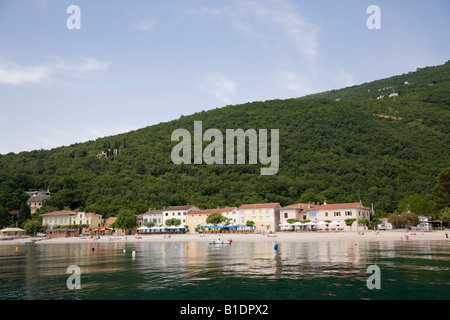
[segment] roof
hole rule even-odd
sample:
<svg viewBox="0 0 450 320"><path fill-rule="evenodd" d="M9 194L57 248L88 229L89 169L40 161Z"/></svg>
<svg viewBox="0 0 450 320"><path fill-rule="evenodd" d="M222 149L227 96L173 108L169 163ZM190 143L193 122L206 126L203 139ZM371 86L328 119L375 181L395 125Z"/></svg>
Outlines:
<svg viewBox="0 0 450 320"><path fill-rule="evenodd" d="M188 213L191 214L200 214L204 213L227 212L234 211L232 210L237 210L237 207L228 207L228 206L224 208L209 209L197 210L193 210Z"/></svg>
<svg viewBox="0 0 450 320"><path fill-rule="evenodd" d="M41 202L50 198L50 196L48 195L43 195L39 196L32 196L26 201L29 202Z"/></svg>
<svg viewBox="0 0 450 320"><path fill-rule="evenodd" d="M84 214L87 216L95 216L102 217L102 215L95 213L94 213L89 212Z"/></svg>
<svg viewBox="0 0 450 320"><path fill-rule="evenodd" d="M284 209L303 209L308 208L313 206L312 204L304 203L296 203L298 204L294 204L284 207L282 208Z"/></svg>
<svg viewBox="0 0 450 320"><path fill-rule="evenodd" d="M365 209L369 210L369 208L363 206L361 202L356 202L358 203L349 203L329 204L325 204L316 206L309 209L308 210L310 211L323 210L346 209L354 209L359 207Z"/></svg>
<svg viewBox="0 0 450 320"><path fill-rule="evenodd" d="M55 211L53 212L46 213L44 214L39 215L42 216L54 216L71 215L76 215L77 213L78 212L70 211Z"/></svg>
<svg viewBox="0 0 450 320"><path fill-rule="evenodd" d="M181 210L185 210L195 207L194 205L185 205L183 206L170 206L164 209L164 211L168 211Z"/></svg>
<svg viewBox="0 0 450 320"><path fill-rule="evenodd" d="M146 212L142 214L162 214L163 210L151 209Z"/></svg>
<svg viewBox="0 0 450 320"><path fill-rule="evenodd" d="M1 230L0 231L3 232L27 232L23 229L19 228L5 228Z"/></svg>
<svg viewBox="0 0 450 320"><path fill-rule="evenodd" d="M19 213L19 209L17 209L9 211L9 215L18 215Z"/></svg>
<svg viewBox="0 0 450 320"><path fill-rule="evenodd" d="M239 207L239 209L244 209L261 208L273 208L281 205L278 203L263 203L261 204L244 204Z"/></svg>

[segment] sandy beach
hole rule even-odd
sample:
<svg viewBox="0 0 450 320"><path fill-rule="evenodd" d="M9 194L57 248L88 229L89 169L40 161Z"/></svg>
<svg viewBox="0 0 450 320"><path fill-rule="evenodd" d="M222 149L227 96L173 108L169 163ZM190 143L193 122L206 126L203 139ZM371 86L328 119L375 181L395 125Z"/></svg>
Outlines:
<svg viewBox="0 0 450 320"><path fill-rule="evenodd" d="M265 241L276 242L317 241L328 241L332 240L341 241L414 241L427 240L450 241L447 237L448 231L444 230L425 232L421 231L407 232L404 230L393 230L376 232L372 231L356 232L279 232L275 234L266 235L260 234L221 234L221 239L226 240L230 239L234 242L261 242ZM108 235L95 238L85 237L55 238L51 239L41 238L26 238L0 241L0 245L35 243L35 244L58 243L81 243L104 242L151 242L184 241L208 241L217 238L218 234L173 234L169 237L168 235L141 235L137 237L135 235L125 236L112 236Z"/></svg>

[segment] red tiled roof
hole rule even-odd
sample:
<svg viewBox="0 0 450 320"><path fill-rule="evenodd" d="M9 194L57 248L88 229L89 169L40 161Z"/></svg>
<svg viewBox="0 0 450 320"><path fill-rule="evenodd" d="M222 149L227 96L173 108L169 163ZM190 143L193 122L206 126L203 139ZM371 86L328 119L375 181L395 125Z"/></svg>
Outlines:
<svg viewBox="0 0 450 320"><path fill-rule="evenodd" d="M44 213L46 214L41 214L41 216L51 216L68 215L75 215L78 213L74 211L53 211L55 212Z"/></svg>
<svg viewBox="0 0 450 320"><path fill-rule="evenodd" d="M239 207L239 209L244 209L261 208L271 208L281 205L278 203L263 203L261 204L244 204Z"/></svg>
<svg viewBox="0 0 450 320"><path fill-rule="evenodd" d="M17 209L9 211L9 215L18 215L19 213L19 209Z"/></svg>
<svg viewBox="0 0 450 320"><path fill-rule="evenodd" d="M315 206L313 204L303 203L296 203L298 204L293 204L282 208L285 209L297 209L308 208L309 204L311 207Z"/></svg>
<svg viewBox="0 0 450 320"><path fill-rule="evenodd" d="M237 210L237 207L226 207L224 208L208 209L198 210L194 210L189 212L189 214L199 214L206 213L223 212L227 212L235 210Z"/></svg>

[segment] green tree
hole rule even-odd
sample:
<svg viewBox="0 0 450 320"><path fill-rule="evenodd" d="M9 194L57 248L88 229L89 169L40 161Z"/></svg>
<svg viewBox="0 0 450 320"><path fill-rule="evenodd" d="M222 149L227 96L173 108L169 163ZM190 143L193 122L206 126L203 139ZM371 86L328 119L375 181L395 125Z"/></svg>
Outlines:
<svg viewBox="0 0 450 320"><path fill-rule="evenodd" d="M3 227L9 226L11 222L11 218L9 217L9 213L8 209L1 206L0 207L0 229L5 228Z"/></svg>
<svg viewBox="0 0 450 320"><path fill-rule="evenodd" d="M358 219L358 223L362 225L367 227L367 225L368 225L370 221L366 218L362 218L364 219Z"/></svg>
<svg viewBox="0 0 450 320"><path fill-rule="evenodd" d="M388 218L388 220L393 226L398 227L408 227L416 225L420 223L420 221L417 215L413 213L404 211L400 214L396 213L391 214Z"/></svg>
<svg viewBox="0 0 450 320"><path fill-rule="evenodd" d="M450 206L450 167L449 167L442 170L438 175L439 182L434 188L432 192L435 204L435 209L440 210Z"/></svg>
<svg viewBox="0 0 450 320"><path fill-rule="evenodd" d="M28 220L24 225L24 228L28 234L35 234L38 232L43 231L43 227L41 223L38 219L30 219L32 220Z"/></svg>
<svg viewBox="0 0 450 320"><path fill-rule="evenodd" d="M149 227L154 227L155 226L155 222L151 221L150 222L146 222L145 221L144 226Z"/></svg>
<svg viewBox="0 0 450 320"><path fill-rule="evenodd" d="M254 221L248 220L247 219L246 224L248 227L253 227L255 223Z"/></svg>
<svg viewBox="0 0 450 320"><path fill-rule="evenodd" d="M118 228L126 230L131 229L137 225L137 221L136 216L134 212L128 209L121 209L118 214L117 216L117 220L115 221L113 225L114 228Z"/></svg>
<svg viewBox="0 0 450 320"><path fill-rule="evenodd" d="M428 201L423 198L418 194L415 194L404 198L399 202L397 210L399 212L407 212L409 211L419 216L427 216L431 214L432 206L432 202Z"/></svg>
<svg viewBox="0 0 450 320"><path fill-rule="evenodd" d="M352 225L356 219L354 218L348 218L344 220L344 221L348 227L349 225L350 229Z"/></svg>
<svg viewBox="0 0 450 320"><path fill-rule="evenodd" d="M181 224L181 220L180 219L172 218L171 219L167 219L165 222L165 225L168 226L179 226Z"/></svg>
<svg viewBox="0 0 450 320"><path fill-rule="evenodd" d="M444 207L439 213L438 218L442 221L446 223L450 223L450 207Z"/></svg>
<svg viewBox="0 0 450 320"><path fill-rule="evenodd" d="M299 202L304 203L312 202L319 203L319 202L323 204L326 199L325 197L319 194L309 191L307 191L300 196L300 198Z"/></svg>
<svg viewBox="0 0 450 320"><path fill-rule="evenodd" d="M206 220L206 223L212 224L216 225L226 221L226 217L225 217L219 212L214 212L210 214L209 214Z"/></svg>
<svg viewBox="0 0 450 320"><path fill-rule="evenodd" d="M24 202L22 202L22 203L20 206L18 218L17 222L18 226L19 227L23 227L23 226L28 219L31 219L31 211L28 205Z"/></svg>

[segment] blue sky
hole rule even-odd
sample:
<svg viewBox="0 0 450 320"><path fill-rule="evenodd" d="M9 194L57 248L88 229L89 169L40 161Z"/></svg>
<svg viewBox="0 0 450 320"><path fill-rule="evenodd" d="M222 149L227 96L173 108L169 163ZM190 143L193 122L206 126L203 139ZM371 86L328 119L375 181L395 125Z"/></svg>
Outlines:
<svg viewBox="0 0 450 320"><path fill-rule="evenodd" d="M354 85L412 71L417 68L442 64L450 59L450 4L449 0L413 1L318 0L314 1L264 0L260 1L190 0L152 1L58 0L0 0L0 142L0 153L47 149L120 133L175 119L196 112L240 103L297 97L312 93ZM381 11L381 29L369 30L365 24L370 15L366 11L370 5L378 5ZM65 21L72 15L65 11L71 5L79 5L81 30L69 30Z"/></svg>

